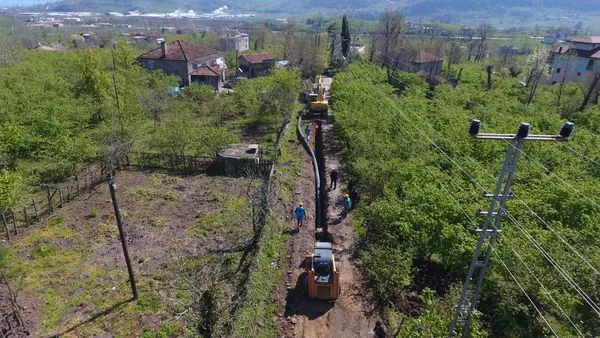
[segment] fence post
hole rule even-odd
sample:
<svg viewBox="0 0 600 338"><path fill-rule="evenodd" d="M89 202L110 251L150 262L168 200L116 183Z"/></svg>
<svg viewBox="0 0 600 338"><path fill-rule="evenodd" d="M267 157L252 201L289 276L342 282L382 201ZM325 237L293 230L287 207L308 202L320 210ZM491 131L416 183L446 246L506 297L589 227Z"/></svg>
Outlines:
<svg viewBox="0 0 600 338"><path fill-rule="evenodd" d="M5 214L3 213L1 214L4 228L6 236L8 241L10 241L10 235L8 229L6 218Z"/></svg>
<svg viewBox="0 0 600 338"><path fill-rule="evenodd" d="M45 188L46 188L48 204L48 208L50 213L54 212L53 211L52 196L50 193L50 187L46 185Z"/></svg>
<svg viewBox="0 0 600 338"><path fill-rule="evenodd" d="M63 202L63 197L62 190L59 188L61 187L57 188L59 193L60 204L59 207L62 208L64 201Z"/></svg>
<svg viewBox="0 0 600 338"><path fill-rule="evenodd" d="M35 202L34 198L33 200L32 198L32 204L34 208L35 216L36 223L38 220L39 222L39 217L37 209Z"/></svg>
<svg viewBox="0 0 600 338"><path fill-rule="evenodd" d="M16 216L14 212L10 212L12 213L12 221L15 232L15 234L17 233L16 218Z"/></svg>
<svg viewBox="0 0 600 338"><path fill-rule="evenodd" d="M76 173L74 180L75 178L76 187L76 191L78 196L80 193L80 191L78 179L78 175Z"/></svg>
<svg viewBox="0 0 600 338"><path fill-rule="evenodd" d="M25 221L27 228L30 224L29 223L29 220L27 214L26 207L23 207L23 212ZM17 233L17 230L15 226L15 233Z"/></svg>

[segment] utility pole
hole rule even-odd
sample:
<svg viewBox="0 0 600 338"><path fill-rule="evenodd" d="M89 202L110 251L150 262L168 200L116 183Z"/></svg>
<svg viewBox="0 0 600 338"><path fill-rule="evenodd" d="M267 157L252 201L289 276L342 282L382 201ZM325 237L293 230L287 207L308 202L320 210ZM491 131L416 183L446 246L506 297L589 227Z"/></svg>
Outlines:
<svg viewBox="0 0 600 338"><path fill-rule="evenodd" d="M133 270L130 259L127 246L126 237L123 229L121 216L116 196L114 178L112 168L110 168L109 179L109 188L116 219L123 251L127 267L130 283L134 300L138 299L138 294L134 275Z"/></svg>
<svg viewBox="0 0 600 338"><path fill-rule="evenodd" d="M476 308L485 274L496 238L500 232L501 220L505 213L505 207L506 201L510 196L511 183L517 166L518 159L525 141L566 141L571 137L574 131L574 123L566 122L561 128L559 135L529 135L531 127L528 123L521 123L516 135L508 134L480 134L481 121L472 119L469 129L469 133L474 139L489 140L505 140L510 142L506 153L502 170L500 174L493 194L484 193L483 197L491 198L487 212L479 211L478 213L486 216L481 229L478 229L479 237L468 271L450 328L448 338L455 336L457 327L462 323L462 337L466 337L472 320L472 315Z"/></svg>

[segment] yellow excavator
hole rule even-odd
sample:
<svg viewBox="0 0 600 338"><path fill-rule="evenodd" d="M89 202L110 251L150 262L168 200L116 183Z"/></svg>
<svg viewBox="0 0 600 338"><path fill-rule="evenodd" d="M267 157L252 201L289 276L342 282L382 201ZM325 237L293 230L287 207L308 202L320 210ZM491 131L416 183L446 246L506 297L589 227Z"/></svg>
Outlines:
<svg viewBox="0 0 600 338"><path fill-rule="evenodd" d="M316 83L313 88L313 92L309 96L308 108L310 113L320 113L324 116L326 116L328 112L329 105L327 100L325 97L325 90L322 85L321 80L321 76L317 76Z"/></svg>
<svg viewBox="0 0 600 338"><path fill-rule="evenodd" d="M314 253L307 257L307 289L309 298L334 301L339 297L341 291L340 284L340 274L334 258L332 244L329 242L316 242L314 246Z"/></svg>

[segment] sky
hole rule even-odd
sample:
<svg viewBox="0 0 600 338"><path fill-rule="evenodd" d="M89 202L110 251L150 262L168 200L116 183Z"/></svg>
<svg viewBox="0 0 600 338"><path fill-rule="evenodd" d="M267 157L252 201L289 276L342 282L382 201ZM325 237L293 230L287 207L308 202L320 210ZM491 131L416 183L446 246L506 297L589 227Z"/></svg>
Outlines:
<svg viewBox="0 0 600 338"><path fill-rule="evenodd" d="M19 5L22 6L37 4L48 2L52 2L49 0L0 0L0 7L13 6Z"/></svg>

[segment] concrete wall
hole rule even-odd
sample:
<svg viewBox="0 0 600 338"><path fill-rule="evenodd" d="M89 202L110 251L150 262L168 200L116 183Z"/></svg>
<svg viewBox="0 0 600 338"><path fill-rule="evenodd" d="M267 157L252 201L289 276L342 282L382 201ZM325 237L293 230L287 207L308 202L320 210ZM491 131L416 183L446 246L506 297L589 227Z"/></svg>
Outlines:
<svg viewBox="0 0 600 338"><path fill-rule="evenodd" d="M440 61L438 62L424 63L420 64L416 64L416 70L414 71L422 71L428 74L437 75L441 72L442 66L442 62Z"/></svg>
<svg viewBox="0 0 600 338"><path fill-rule="evenodd" d="M593 59L575 56L559 55L556 54L552 56L550 63L550 77L549 82L550 84L559 83L563 81L570 82L587 83L594 76L594 72L600 71L600 60ZM593 64L591 68L588 67L591 59L593 60Z"/></svg>
<svg viewBox="0 0 600 338"><path fill-rule="evenodd" d="M177 75L181 79L181 83L189 86L189 73L192 69L191 68L192 66L185 61L164 60L146 59L141 59L140 62L142 63L143 67L149 70L161 70L165 73L171 75Z"/></svg>
<svg viewBox="0 0 600 338"><path fill-rule="evenodd" d="M216 90L217 90L222 87L222 81L221 77L218 77L214 76L215 77L208 76L191 76L191 82L194 83L210 85Z"/></svg>

